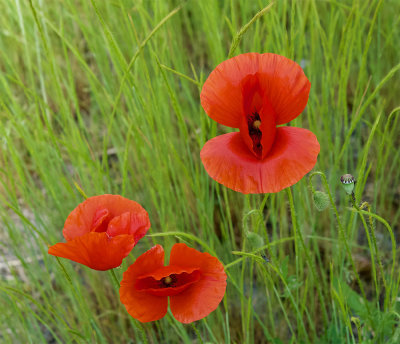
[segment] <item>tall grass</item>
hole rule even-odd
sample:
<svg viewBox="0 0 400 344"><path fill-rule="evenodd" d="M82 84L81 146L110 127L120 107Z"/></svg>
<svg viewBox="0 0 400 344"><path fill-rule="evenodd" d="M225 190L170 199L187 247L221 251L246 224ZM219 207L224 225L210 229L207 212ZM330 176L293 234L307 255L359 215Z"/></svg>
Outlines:
<svg viewBox="0 0 400 344"><path fill-rule="evenodd" d="M400 339L399 269L400 177L399 123L400 9L399 1L277 1L269 7L269 1L159 1L83 1L3 0L0 4L0 245L2 271L0 283L0 342L10 343L141 343L211 342L216 343L340 343L398 343ZM300 63L312 84L307 110L290 124L308 128L316 134L322 148L314 171L322 171L304 178L291 189L276 194L243 196L215 183L205 172L198 155L205 141L226 129L220 128L204 113L199 101L201 86L212 69L230 55L251 51L279 53ZM62 226L67 215L83 198L76 185L89 196L104 193L120 194L141 203L149 213L153 227L116 272L117 280L136 257L158 242L168 249L178 240L215 255L225 264L228 277L227 294L216 312L191 326L176 322L171 314L155 323L140 324L131 318L119 301L118 290L110 272L99 272L47 254L47 245L62 241ZM357 180L354 206L339 184L340 175L351 172ZM329 195L329 208L319 213L313 205L313 192L322 191ZM251 240L247 232L258 234L265 244Z"/></svg>

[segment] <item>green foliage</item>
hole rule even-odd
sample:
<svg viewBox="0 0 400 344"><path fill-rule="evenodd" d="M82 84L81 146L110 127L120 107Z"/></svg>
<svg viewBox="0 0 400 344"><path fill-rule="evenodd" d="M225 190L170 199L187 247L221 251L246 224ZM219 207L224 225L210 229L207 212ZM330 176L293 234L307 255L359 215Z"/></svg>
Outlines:
<svg viewBox="0 0 400 344"><path fill-rule="evenodd" d="M400 66L400 3L396 1L277 1L273 2L236 0L168 1L82 1L4 0L0 2L0 291L0 341L6 343L84 342L103 343L197 343L267 343L396 343L400 341L398 238L400 218L399 196L400 174L398 77ZM223 130L207 117L200 105L199 96L203 82L214 67L231 55L250 51L279 53L300 62L312 85L307 109L289 125L309 128L317 135L321 150L315 172L298 183L288 193L243 196L216 184L205 172L198 155L204 143ZM167 250L178 240L215 255L227 266L228 282L226 297L216 311L193 326L178 323L170 314L155 323L140 324L131 318L120 303L114 276L47 255L47 245L62 241L62 226L69 212L87 196L103 193L121 194L142 204L149 213L153 228L115 272L117 280L136 257L155 244L163 244ZM349 172L357 177L354 206L341 187L340 176ZM318 197L324 199L317 211L312 205Z"/></svg>

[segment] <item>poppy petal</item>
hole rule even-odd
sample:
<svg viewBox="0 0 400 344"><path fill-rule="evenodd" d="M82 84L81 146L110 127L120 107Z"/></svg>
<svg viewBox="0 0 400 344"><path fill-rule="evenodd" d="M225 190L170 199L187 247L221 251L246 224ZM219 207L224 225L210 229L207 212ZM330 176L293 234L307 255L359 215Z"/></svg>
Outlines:
<svg viewBox="0 0 400 344"><path fill-rule="evenodd" d="M110 221L111 217L109 212L108 209L102 208L104 209L100 208L95 212L92 222L91 229L92 232L104 232L107 230L108 222Z"/></svg>
<svg viewBox="0 0 400 344"><path fill-rule="evenodd" d="M150 221L148 215L146 211L142 212L127 212L115 217L109 222L107 230L107 234L112 237L123 234L133 235L136 243L145 235L147 231L150 227Z"/></svg>
<svg viewBox="0 0 400 344"><path fill-rule="evenodd" d="M300 66L295 62L283 56L266 52L265 54L260 54L259 69L258 73L260 86L263 89L264 95L270 102L276 114L276 119L277 125L284 124L296 118L304 109L307 104L311 84Z"/></svg>
<svg viewBox="0 0 400 344"><path fill-rule="evenodd" d="M137 258L135 262L124 272L120 290L120 300L125 306L129 314L134 318L142 322L154 321L164 317L168 308L168 296L156 296L144 291L135 290L135 285L138 277L148 274L152 271L155 271L164 266L164 251L161 245L157 245L152 248Z"/></svg>
<svg viewBox="0 0 400 344"><path fill-rule="evenodd" d="M226 275L222 263L216 258L207 253L202 253L181 243L174 245L171 251L170 260L170 265L179 265L185 267L198 267L200 271L201 275L199 280L191 285L181 293L170 297L170 306L172 313L177 320L183 323L189 323L203 318L216 309L224 296L226 288Z"/></svg>
<svg viewBox="0 0 400 344"><path fill-rule="evenodd" d="M164 266L156 270L154 270L140 276L140 279L142 279L150 277L156 280L160 280L165 277L172 275L178 275L184 273L190 274L191 273L196 270L198 270L198 268L194 266L188 266L190 267L183 266L180 264L179 266L175 265L172 265Z"/></svg>
<svg viewBox="0 0 400 344"><path fill-rule="evenodd" d="M72 240L77 237L81 236L94 230L96 230L96 226L99 218L102 219L106 215L109 220L126 212L130 212L138 214L144 214L143 216L147 215L147 213L140 204L119 195L104 194L87 198L84 202L80 203L69 215L64 225L63 234L67 241Z"/></svg>
<svg viewBox="0 0 400 344"><path fill-rule="evenodd" d="M131 251L135 244L134 236L128 235L122 235L112 238L109 237L106 232L101 233L91 232L64 243L58 243L50 247L49 248L48 253L55 256L66 258L89 267L96 270L108 270L120 266L123 260Z"/></svg>
<svg viewBox="0 0 400 344"><path fill-rule="evenodd" d="M227 60L218 65L211 73L204 84L200 95L201 103L205 111L209 117L221 124L230 127L239 128L241 119L243 115L243 105L242 82L245 77L257 73L259 66L259 58L260 54L254 53L246 53Z"/></svg>
<svg viewBox="0 0 400 344"><path fill-rule="evenodd" d="M200 97L202 106L209 117L223 125L239 128L241 118L250 113L243 113L249 109L249 105L259 104L260 100L255 101L252 97L259 92L248 92L248 78L257 79L259 87L264 99L268 100L276 114L277 125L286 123L297 117L304 109L307 103L311 85L300 66L295 62L283 56L270 53L261 54L255 53L247 53L236 56L221 63L213 70L204 84ZM251 99L247 99L250 95Z"/></svg>
<svg viewBox="0 0 400 344"><path fill-rule="evenodd" d="M294 127L277 127L275 140L271 149L265 158L261 160L257 158L251 153L238 132L218 136L206 142L200 154L204 166L210 177L229 188L245 194L252 193L275 193L298 182L301 178L313 168L316 163L320 147L315 135L308 130Z"/></svg>

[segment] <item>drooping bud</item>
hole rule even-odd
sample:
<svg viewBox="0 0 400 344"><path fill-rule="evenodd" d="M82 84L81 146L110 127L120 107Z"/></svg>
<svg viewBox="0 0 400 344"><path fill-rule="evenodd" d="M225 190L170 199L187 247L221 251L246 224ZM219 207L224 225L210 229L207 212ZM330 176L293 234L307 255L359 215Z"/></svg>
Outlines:
<svg viewBox="0 0 400 344"><path fill-rule="evenodd" d="M355 184L355 178L350 174L346 174L342 176L340 180L347 194L351 195L353 192Z"/></svg>
<svg viewBox="0 0 400 344"><path fill-rule="evenodd" d="M314 204L316 208L318 211L322 211L326 209L328 207L329 203L329 198L328 194L325 193L320 191L315 191L313 194L313 198Z"/></svg>
<svg viewBox="0 0 400 344"><path fill-rule="evenodd" d="M263 246L264 245L264 241L262 237L259 235L253 232L247 232L246 234L246 238L252 250L255 250Z"/></svg>

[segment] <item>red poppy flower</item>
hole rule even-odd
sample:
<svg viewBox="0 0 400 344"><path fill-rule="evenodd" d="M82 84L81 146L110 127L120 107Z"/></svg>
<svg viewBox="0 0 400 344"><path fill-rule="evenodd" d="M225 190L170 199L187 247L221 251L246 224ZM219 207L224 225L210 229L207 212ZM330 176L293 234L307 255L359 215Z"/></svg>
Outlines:
<svg viewBox="0 0 400 344"><path fill-rule="evenodd" d="M268 53L264 54L246 53L235 57L221 63L210 75L204 85L200 96L202 106L209 117L223 125L240 129L240 132L231 133L215 137L205 144L200 155L206 171L214 180L236 191L244 193L268 193L277 192L298 182L315 164L320 148L316 136L308 130L292 127L276 127L294 119L303 111L307 103L310 89L310 83L300 66L293 61L279 55Z"/></svg>
<svg viewBox="0 0 400 344"><path fill-rule="evenodd" d="M146 233L150 226L150 222L147 212L137 203L118 195L113 195L108 194L98 196L90 197L76 207L69 215L64 225L63 234L67 242L65 243L58 243L50 247L48 251L49 254L69 259L87 266L96 270L107 270L113 268L118 267L136 244Z"/></svg>
<svg viewBox="0 0 400 344"><path fill-rule="evenodd" d="M226 284L226 276L222 263L216 258L207 253L202 253L181 243L173 245L170 256L170 265L164 267L164 251L161 245L155 246L139 257L127 270L123 275L120 291L120 299L132 317L142 322L154 321L163 318L167 312L169 296L171 312L177 320L183 323L189 323L203 318L216 309L225 294Z"/></svg>

